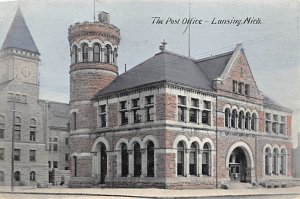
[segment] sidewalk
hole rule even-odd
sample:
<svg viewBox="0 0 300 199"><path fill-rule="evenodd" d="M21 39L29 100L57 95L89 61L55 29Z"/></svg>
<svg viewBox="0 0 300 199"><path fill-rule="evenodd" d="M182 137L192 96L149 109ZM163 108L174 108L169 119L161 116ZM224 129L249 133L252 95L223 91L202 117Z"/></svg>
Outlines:
<svg viewBox="0 0 300 199"><path fill-rule="evenodd" d="M98 196L108 196L140 198L174 198L197 197L208 197L213 196L217 197L222 196L245 196L252 195L250 196L275 195L291 195L300 196L300 187L278 188L266 189L268 188L244 189L233 189L229 190L219 189L207 189L177 190L155 189L141 189L119 188L88 188L76 189L56 187L50 188L43 188L21 187L16 187L15 190L16 193L30 194L49 195L75 195ZM10 187L0 187L0 193L10 193Z"/></svg>

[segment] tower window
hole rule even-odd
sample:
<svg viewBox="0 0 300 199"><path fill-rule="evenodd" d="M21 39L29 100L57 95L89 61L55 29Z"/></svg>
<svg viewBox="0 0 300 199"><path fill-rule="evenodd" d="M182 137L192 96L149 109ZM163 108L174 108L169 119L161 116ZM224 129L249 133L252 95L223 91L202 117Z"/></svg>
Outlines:
<svg viewBox="0 0 300 199"><path fill-rule="evenodd" d="M73 57L73 61L74 63L78 63L78 52L77 47L78 46L74 45L72 51Z"/></svg>
<svg viewBox="0 0 300 199"><path fill-rule="evenodd" d="M105 50L105 63L110 63L111 53L111 49L110 45L106 45Z"/></svg>
<svg viewBox="0 0 300 199"><path fill-rule="evenodd" d="M100 50L101 48L99 44L95 44L93 47L93 61L96 62L100 62Z"/></svg>
<svg viewBox="0 0 300 199"><path fill-rule="evenodd" d="M83 44L82 47L82 58L83 62L88 62L88 45L87 44Z"/></svg>

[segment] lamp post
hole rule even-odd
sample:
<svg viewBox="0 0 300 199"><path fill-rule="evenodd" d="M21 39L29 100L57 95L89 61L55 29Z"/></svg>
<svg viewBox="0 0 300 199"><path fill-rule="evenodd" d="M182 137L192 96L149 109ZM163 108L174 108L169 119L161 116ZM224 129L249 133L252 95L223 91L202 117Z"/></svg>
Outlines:
<svg viewBox="0 0 300 199"><path fill-rule="evenodd" d="M13 109L12 114L13 112L12 129L12 142L11 147L12 145L11 150L12 150L11 157L11 192L14 192L14 147L15 131L15 101L14 96L12 100Z"/></svg>

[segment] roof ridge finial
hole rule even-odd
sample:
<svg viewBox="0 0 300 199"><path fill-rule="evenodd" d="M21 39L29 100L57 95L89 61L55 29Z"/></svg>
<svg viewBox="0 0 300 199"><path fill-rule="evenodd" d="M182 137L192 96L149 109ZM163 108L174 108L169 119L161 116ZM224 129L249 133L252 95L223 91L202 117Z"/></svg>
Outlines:
<svg viewBox="0 0 300 199"><path fill-rule="evenodd" d="M159 48L161 51L162 52L166 51L165 50L165 45L166 47L167 43L164 38L163 42L160 43L163 44L159 46Z"/></svg>

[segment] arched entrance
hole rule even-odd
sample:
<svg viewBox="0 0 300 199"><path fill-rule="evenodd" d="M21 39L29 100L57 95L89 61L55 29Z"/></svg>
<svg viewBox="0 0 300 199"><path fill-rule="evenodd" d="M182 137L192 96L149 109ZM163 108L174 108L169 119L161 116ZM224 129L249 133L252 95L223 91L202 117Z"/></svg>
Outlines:
<svg viewBox="0 0 300 199"><path fill-rule="evenodd" d="M96 161L95 176L97 180L97 183L104 184L105 182L105 178L107 174L107 156L106 147L103 143L99 143L97 146L96 155L95 153L96 159Z"/></svg>
<svg viewBox="0 0 300 199"><path fill-rule="evenodd" d="M248 155L247 151L240 147L236 147L232 152L230 155L229 162L229 176L231 181L238 182L251 182L251 173L250 160L248 163L247 158Z"/></svg>

